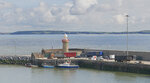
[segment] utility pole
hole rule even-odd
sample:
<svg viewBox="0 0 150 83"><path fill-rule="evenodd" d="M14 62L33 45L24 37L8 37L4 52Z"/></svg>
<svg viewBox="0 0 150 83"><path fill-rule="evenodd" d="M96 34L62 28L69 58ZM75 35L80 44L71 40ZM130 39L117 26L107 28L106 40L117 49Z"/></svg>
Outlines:
<svg viewBox="0 0 150 83"><path fill-rule="evenodd" d="M128 19L129 15L126 15L127 20L126 18L127 24L127 34L126 32L127 36L126 47L127 47L126 52L127 57L129 55L128 50Z"/></svg>

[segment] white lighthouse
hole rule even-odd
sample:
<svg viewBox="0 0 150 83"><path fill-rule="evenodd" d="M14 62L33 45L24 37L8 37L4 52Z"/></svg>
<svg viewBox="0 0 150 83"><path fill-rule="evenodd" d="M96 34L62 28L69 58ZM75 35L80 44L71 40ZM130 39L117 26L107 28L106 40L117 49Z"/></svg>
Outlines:
<svg viewBox="0 0 150 83"><path fill-rule="evenodd" d="M63 51L64 53L69 52L69 44L68 46L69 40L67 34L64 34L64 39L62 39L63 47Z"/></svg>

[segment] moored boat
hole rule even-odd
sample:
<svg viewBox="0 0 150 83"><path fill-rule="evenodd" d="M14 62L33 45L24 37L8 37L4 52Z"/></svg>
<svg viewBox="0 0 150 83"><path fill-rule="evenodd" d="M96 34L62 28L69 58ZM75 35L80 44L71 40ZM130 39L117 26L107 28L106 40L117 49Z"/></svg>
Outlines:
<svg viewBox="0 0 150 83"><path fill-rule="evenodd" d="M54 68L54 66L50 65L42 65L43 68Z"/></svg>
<svg viewBox="0 0 150 83"><path fill-rule="evenodd" d="M39 67L37 65L33 65L30 63L25 64L26 67Z"/></svg>
<svg viewBox="0 0 150 83"><path fill-rule="evenodd" d="M26 63L25 66L27 67L31 67L32 64L30 63Z"/></svg>
<svg viewBox="0 0 150 83"><path fill-rule="evenodd" d="M62 64L58 64L57 67L60 68L79 68L79 65L75 65L70 63L71 62L66 62Z"/></svg>
<svg viewBox="0 0 150 83"><path fill-rule="evenodd" d="M31 65L31 67L39 67L36 65Z"/></svg>
<svg viewBox="0 0 150 83"><path fill-rule="evenodd" d="M50 64L43 63L42 66L44 68L54 68L54 66L52 65L48 65Z"/></svg>

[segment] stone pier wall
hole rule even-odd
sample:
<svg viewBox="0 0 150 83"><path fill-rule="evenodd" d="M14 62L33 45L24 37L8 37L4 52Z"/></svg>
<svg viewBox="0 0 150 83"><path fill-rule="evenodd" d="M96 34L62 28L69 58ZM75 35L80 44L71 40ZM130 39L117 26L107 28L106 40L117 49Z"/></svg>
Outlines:
<svg viewBox="0 0 150 83"><path fill-rule="evenodd" d="M149 74L150 74L150 65L138 64L123 63L119 62L105 62L99 61L85 60L79 60L78 63L79 66L83 68L89 68L101 70L112 71L127 72L134 73Z"/></svg>
<svg viewBox="0 0 150 83"><path fill-rule="evenodd" d="M79 68L88 68L101 70L110 71L115 71L124 72L137 73L146 74L150 74L150 65L138 64L125 63L121 62L106 62L102 61L88 60L72 59L71 62L73 64L77 64L81 67ZM53 65L57 66L55 65L62 63L63 63L67 60L62 59L52 60L54 59L50 59L48 60L38 60L38 64L40 67L42 63L45 63Z"/></svg>

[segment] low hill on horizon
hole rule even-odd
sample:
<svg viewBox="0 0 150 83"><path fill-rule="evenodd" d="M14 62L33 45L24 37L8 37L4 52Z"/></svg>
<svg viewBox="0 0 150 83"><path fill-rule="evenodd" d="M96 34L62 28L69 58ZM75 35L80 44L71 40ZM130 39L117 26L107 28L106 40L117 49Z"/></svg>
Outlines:
<svg viewBox="0 0 150 83"><path fill-rule="evenodd" d="M18 31L10 33L0 33L1 34L5 34L16 35L27 34L25 35L32 34L66 34L64 33L69 34L127 34L127 32L97 32L83 31L60 31L46 30L40 30L38 31ZM150 30L144 30L142 31L128 32L130 34L150 34Z"/></svg>

